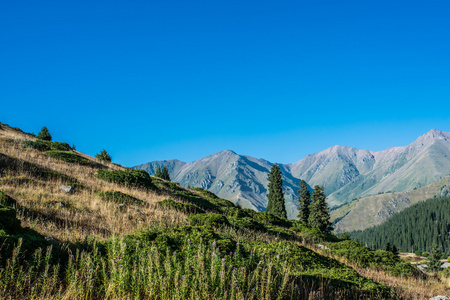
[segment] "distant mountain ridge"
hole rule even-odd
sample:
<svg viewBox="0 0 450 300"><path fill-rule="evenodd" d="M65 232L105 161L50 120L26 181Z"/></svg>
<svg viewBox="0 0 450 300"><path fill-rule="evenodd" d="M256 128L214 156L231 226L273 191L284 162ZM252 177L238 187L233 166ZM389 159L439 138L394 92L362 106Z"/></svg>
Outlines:
<svg viewBox="0 0 450 300"><path fill-rule="evenodd" d="M286 196L286 206L289 218L296 217L297 193L300 179L304 179L310 186L319 185L324 186L330 206L338 206L352 201L353 199L387 192L399 192L411 190L427 185L450 173L450 133L434 129L420 137L408 146L400 147L392 147L382 151L361 150L351 147L337 145L314 154L308 155L296 163L288 164L279 164L283 175L284 188ZM273 163L263 159L258 159L244 155L239 155L229 149L208 156L190 163L186 163L176 160L150 162L136 167L147 171L152 175L157 165L167 164L172 180L184 185L198 186L211 191L224 198L246 207L263 211L267 203L267 175Z"/></svg>

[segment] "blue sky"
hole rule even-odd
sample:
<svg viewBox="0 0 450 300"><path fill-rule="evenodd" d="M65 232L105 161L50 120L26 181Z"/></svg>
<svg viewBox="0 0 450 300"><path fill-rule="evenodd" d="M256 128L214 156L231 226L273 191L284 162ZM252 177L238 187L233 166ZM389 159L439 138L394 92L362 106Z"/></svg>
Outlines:
<svg viewBox="0 0 450 300"><path fill-rule="evenodd" d="M36 133L46 125L56 140L75 144L78 150L93 155L105 147L115 162L130 166L150 161L174 158L189 161L226 149L280 163L296 162L306 155L337 144L375 150L405 145L434 127L450 132L450 1L233 1L3 1L0 5L0 121Z"/></svg>

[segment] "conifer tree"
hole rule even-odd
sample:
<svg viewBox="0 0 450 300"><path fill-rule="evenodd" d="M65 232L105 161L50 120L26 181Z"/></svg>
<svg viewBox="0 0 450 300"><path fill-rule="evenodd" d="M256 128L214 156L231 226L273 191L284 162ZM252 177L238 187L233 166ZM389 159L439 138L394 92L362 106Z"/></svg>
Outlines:
<svg viewBox="0 0 450 300"><path fill-rule="evenodd" d="M52 137L47 128L47 127L44 126L39 133L37 137L39 139L48 141L52 141Z"/></svg>
<svg viewBox="0 0 450 300"><path fill-rule="evenodd" d="M284 194L282 188L282 183L281 172L279 166L274 164L272 167L268 177L269 184L268 185L268 204L265 212L271 213L276 216L283 218L287 218L287 215L285 207Z"/></svg>
<svg viewBox="0 0 450 300"><path fill-rule="evenodd" d="M301 180L300 184L299 197L298 195L299 207L299 211L298 215L299 221L303 222L308 223L308 219L310 211L309 210L309 206L311 202L311 198L310 191L308 190L306 182L303 180Z"/></svg>
<svg viewBox="0 0 450 300"><path fill-rule="evenodd" d="M392 249L390 243L389 242L386 244L385 251L392 252Z"/></svg>
<svg viewBox="0 0 450 300"><path fill-rule="evenodd" d="M392 247L392 253L397 256L398 256L399 252L398 248L394 245Z"/></svg>
<svg viewBox="0 0 450 300"><path fill-rule="evenodd" d="M162 170L160 165L158 165L155 171L155 172L154 176L160 178L162 178Z"/></svg>
<svg viewBox="0 0 450 300"><path fill-rule="evenodd" d="M110 155L109 155L105 149L103 149L98 155L98 152L95 156L95 158L103 162L111 162L111 160L112 160Z"/></svg>
<svg viewBox="0 0 450 300"><path fill-rule="evenodd" d="M169 171L166 165L164 165L161 172L161 178L168 181L171 181L170 174L169 176Z"/></svg>
<svg viewBox="0 0 450 300"><path fill-rule="evenodd" d="M308 219L308 225L314 228L316 228L322 231L327 232L331 231L331 227L330 216L328 211L328 207L326 202L326 198L323 187L316 185L312 196L312 201L309 207L310 212Z"/></svg>
<svg viewBox="0 0 450 300"><path fill-rule="evenodd" d="M442 262L440 261L442 254L440 251L439 246L436 244L438 243L434 243L432 250L430 254L429 259L427 262L427 266L426 270L429 272L433 272L434 273L439 271L440 269L441 271L441 266Z"/></svg>

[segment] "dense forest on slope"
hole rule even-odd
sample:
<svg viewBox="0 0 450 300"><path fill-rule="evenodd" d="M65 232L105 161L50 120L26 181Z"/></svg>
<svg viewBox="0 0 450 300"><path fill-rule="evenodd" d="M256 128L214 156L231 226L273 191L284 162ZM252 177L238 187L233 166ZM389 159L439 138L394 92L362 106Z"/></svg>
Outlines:
<svg viewBox="0 0 450 300"><path fill-rule="evenodd" d="M450 197L441 197L439 198L432 198L407 208L401 212L394 215L383 224L361 231L357 231L349 233L352 239L357 239L369 247L379 249L384 249L387 243L391 245L395 245L401 250L410 252L421 251L431 251L434 243L437 243L441 250L447 254L450 252Z"/></svg>

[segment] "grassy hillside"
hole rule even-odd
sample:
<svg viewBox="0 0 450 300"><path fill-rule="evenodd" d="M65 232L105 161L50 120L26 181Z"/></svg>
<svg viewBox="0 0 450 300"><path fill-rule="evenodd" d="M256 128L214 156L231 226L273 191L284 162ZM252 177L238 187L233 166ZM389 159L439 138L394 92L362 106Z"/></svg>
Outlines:
<svg viewBox="0 0 450 300"><path fill-rule="evenodd" d="M241 208L203 189L186 189L175 183L149 176L146 172L122 167L112 163L103 163L65 146L53 143L43 143L31 135L1 123L0 135L0 297L8 299L266 299L347 299L424 298L445 292L445 287L432 278L422 275L413 267L386 251L373 251L359 244L311 229L298 222L281 219L269 214Z"/></svg>

